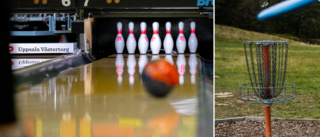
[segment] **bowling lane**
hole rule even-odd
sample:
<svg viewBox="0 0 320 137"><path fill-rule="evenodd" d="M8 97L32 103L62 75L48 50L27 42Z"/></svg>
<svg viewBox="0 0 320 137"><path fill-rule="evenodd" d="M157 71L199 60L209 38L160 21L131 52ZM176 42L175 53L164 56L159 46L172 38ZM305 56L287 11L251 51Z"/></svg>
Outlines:
<svg viewBox="0 0 320 137"><path fill-rule="evenodd" d="M16 93L17 108L19 120L27 136L44 136L48 137L53 136L71 137L75 136L90 137L113 137L117 136L152 137L197 137L198 109L198 76L197 71L199 59L196 54L162 55L150 56L152 55L126 55L118 54L84 65L62 72L56 77L34 86L29 89ZM148 94L142 85L140 74L144 66L149 62L159 58L164 58L177 67L179 75L179 85L165 98L155 98Z"/></svg>

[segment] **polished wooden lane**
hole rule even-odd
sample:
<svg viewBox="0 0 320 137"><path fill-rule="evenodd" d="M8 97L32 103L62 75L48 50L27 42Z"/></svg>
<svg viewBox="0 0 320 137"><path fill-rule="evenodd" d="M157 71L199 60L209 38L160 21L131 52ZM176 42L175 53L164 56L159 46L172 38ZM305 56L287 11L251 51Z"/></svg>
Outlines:
<svg viewBox="0 0 320 137"><path fill-rule="evenodd" d="M124 137L128 136L139 137L197 137L198 88L197 65L200 59L195 55L186 54L172 55L161 55L157 56L145 55L123 55L117 54L85 65L61 72L58 76L24 91L18 92L16 97L19 120L25 132L28 136L45 137L55 136L70 137L76 136L85 137L115 137L119 136ZM180 84L166 98L156 98L151 96L143 87L140 76L141 71L145 64L156 58L164 58L175 65L180 75Z"/></svg>

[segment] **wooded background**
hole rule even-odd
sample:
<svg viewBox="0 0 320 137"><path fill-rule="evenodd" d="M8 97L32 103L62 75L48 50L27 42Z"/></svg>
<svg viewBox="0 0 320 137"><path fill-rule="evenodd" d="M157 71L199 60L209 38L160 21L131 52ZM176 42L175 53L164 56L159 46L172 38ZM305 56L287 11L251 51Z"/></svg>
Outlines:
<svg viewBox="0 0 320 137"><path fill-rule="evenodd" d="M320 3L316 3L312 5L303 8L288 14L265 21L261 21L257 20L257 14L264 9L284 0L231 0L233 1L225 0L215 0L215 20L216 24L226 25L248 30L272 34L291 39L308 43L309 42L313 44L320 44Z"/></svg>

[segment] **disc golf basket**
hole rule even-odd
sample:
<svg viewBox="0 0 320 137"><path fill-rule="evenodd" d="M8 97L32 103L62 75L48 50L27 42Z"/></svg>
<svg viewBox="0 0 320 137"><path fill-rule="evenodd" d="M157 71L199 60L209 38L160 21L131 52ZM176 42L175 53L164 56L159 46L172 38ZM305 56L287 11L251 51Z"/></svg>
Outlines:
<svg viewBox="0 0 320 137"><path fill-rule="evenodd" d="M249 77L250 83L246 84L246 83L239 85L239 98L246 101L250 101L256 103L264 103L265 107L266 136L271 137L271 112L270 108L273 103L278 103L294 99L296 95L296 85L294 84L285 83L287 65L288 49L288 42L280 41L247 41L243 43L244 47L247 69Z"/></svg>

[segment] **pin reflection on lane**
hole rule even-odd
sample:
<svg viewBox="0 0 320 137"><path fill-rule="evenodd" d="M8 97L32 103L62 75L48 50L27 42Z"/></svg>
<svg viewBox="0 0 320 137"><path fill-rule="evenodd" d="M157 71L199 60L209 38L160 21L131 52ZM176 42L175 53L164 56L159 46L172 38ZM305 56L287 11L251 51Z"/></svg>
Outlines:
<svg viewBox="0 0 320 137"><path fill-rule="evenodd" d="M122 79L123 69L124 63L124 59L122 54L117 54L115 63L116 67L116 71L118 76L117 81L118 79L118 84L121 85L122 83Z"/></svg>
<svg viewBox="0 0 320 137"><path fill-rule="evenodd" d="M165 55L165 60L172 64L173 65L174 65L174 61L173 60L172 55Z"/></svg>
<svg viewBox="0 0 320 137"><path fill-rule="evenodd" d="M134 78L136 63L135 56L133 55L129 55L127 61L127 65L129 77L129 81L130 85L133 85L134 83Z"/></svg>
<svg viewBox="0 0 320 137"><path fill-rule="evenodd" d="M148 62L148 60L147 55L140 55L138 64L139 66L139 73L142 74L142 72L145 66Z"/></svg>
<svg viewBox="0 0 320 137"><path fill-rule="evenodd" d="M180 85L184 84L184 76L185 70L186 60L184 55L183 54L179 54L177 60L177 65L179 76L179 81Z"/></svg>
<svg viewBox="0 0 320 137"><path fill-rule="evenodd" d="M160 58L160 56L158 55L152 55L151 61L159 60Z"/></svg>
<svg viewBox="0 0 320 137"><path fill-rule="evenodd" d="M191 83L194 84L195 84L196 80L195 77L196 79L197 67L197 63L198 65L196 54L190 54L189 59L189 63L188 61L189 65L189 69L191 76Z"/></svg>
<svg viewBox="0 0 320 137"><path fill-rule="evenodd" d="M196 54L190 54L188 60L190 76L190 80L192 84L196 84L196 78L198 61L197 56ZM184 76L186 69L187 62L184 54L179 54L176 61L177 68L179 75L179 81L180 85L184 84ZM130 85L133 85L135 80L134 78L136 63L135 55L128 55L127 60L127 69L129 76L129 81ZM121 85L122 83L122 78L124 62L124 58L122 54L118 54L116 58L116 71L118 75L118 84ZM139 73L141 74L145 66L149 61L148 60L148 55L139 55L138 66L139 64ZM172 55L165 55L164 58L167 61L172 64L175 64L174 60ZM163 56L157 55L152 55L151 60L152 61L157 60L163 58Z"/></svg>

